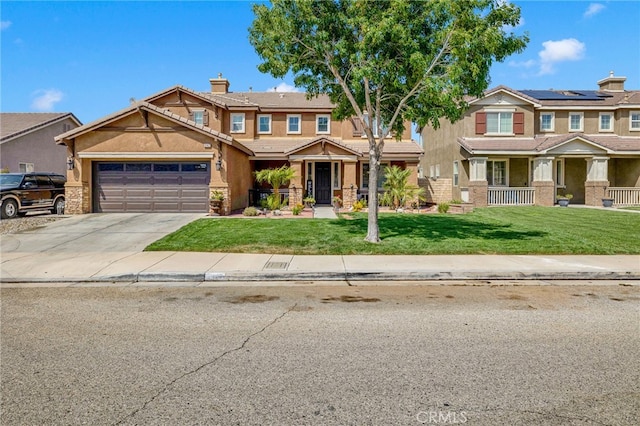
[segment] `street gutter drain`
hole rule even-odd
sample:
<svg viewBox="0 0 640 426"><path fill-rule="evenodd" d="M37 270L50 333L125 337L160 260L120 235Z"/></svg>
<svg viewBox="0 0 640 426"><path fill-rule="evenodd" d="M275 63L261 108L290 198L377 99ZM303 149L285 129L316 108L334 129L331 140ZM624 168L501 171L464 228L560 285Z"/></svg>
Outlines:
<svg viewBox="0 0 640 426"><path fill-rule="evenodd" d="M265 269L273 269L286 270L289 264L288 262L267 262L264 268Z"/></svg>

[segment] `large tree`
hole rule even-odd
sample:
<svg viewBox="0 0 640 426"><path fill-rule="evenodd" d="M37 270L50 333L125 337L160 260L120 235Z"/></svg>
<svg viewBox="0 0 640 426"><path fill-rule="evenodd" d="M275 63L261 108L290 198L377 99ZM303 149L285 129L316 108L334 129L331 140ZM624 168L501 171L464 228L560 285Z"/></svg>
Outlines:
<svg viewBox="0 0 640 426"><path fill-rule="evenodd" d="M528 40L527 36L517 36L504 29L518 24L520 9L504 0L426 0L418 1L396 0L387 1L371 0L272 0L270 6L262 4L254 5L255 20L249 30L249 39L262 60L258 69L280 79L292 71L296 86L305 88L310 97L326 93L335 104L334 116L338 119L356 117L362 121L369 144L369 188L376 188L385 139L390 133L401 137L406 119L415 122L420 128L428 124L437 127L440 119L458 120L466 109L465 96L480 96L489 85L489 73L492 63L524 49ZM369 193L369 208L367 241L379 242L377 191Z"/></svg>

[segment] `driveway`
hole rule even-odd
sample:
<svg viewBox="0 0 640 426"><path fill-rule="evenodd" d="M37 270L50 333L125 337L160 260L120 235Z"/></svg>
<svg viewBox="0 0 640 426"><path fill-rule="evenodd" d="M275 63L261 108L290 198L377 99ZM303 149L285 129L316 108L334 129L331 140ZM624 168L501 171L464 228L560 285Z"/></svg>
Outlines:
<svg viewBox="0 0 640 426"><path fill-rule="evenodd" d="M86 276L87 269L99 270L108 265L143 250L150 243L205 215L195 214L156 213L152 214L135 213L122 214L90 214L67 217L37 229L16 234L0 235L0 250L2 257L1 277L23 276L46 277L50 272L60 276L61 271L65 271L65 276Z"/></svg>

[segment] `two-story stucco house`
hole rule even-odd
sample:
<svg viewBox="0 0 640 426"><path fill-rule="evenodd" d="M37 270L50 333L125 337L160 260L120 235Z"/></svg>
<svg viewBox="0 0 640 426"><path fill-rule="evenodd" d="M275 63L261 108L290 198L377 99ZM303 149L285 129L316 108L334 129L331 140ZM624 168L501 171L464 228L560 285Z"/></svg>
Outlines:
<svg viewBox="0 0 640 426"><path fill-rule="evenodd" d="M180 86L175 86L136 102L124 109L57 137L57 143L66 145L73 168L67 172L66 211L71 214L94 212L208 212L210 194L214 191L224 192L224 214L244 208L257 201L255 196L259 188L254 179L253 171L288 165L295 170L296 175L284 192L288 193L290 206L301 202L305 196L313 196L319 204L330 204L333 196L341 196L346 207L368 193L368 144L358 120L338 121L332 117L333 105L326 96L307 99L304 93L260 92L229 92L229 80L219 77L210 80L211 92L199 92ZM406 122L406 129L400 140L391 137L384 147L382 162L389 165L394 164L413 170L413 183L417 185L417 172L422 150L411 138L411 124Z"/></svg>
<svg viewBox="0 0 640 426"><path fill-rule="evenodd" d="M453 124L443 120L439 128L425 127L422 132L425 150L422 166L426 179L430 201L437 203L454 199L471 202L477 206L496 205L554 205L557 195L571 193L574 197L572 203L591 205L602 205L602 198L613 198L616 205L640 205L640 91L624 89L625 78L612 74L598 82L599 90L515 90L502 85L487 91L483 97L469 100L469 108L463 119Z"/></svg>
<svg viewBox="0 0 640 426"><path fill-rule="evenodd" d="M67 169L67 157L65 149L55 143L54 137L73 128L81 126L81 122L71 113L0 113L0 168L9 172L50 172L65 174Z"/></svg>

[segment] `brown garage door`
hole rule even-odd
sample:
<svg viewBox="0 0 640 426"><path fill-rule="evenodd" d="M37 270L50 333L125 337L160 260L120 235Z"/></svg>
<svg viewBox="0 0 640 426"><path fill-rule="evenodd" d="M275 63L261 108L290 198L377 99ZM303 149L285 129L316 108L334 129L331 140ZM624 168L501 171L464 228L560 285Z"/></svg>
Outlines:
<svg viewBox="0 0 640 426"><path fill-rule="evenodd" d="M208 212L208 207L210 172L208 162L199 163L191 162L99 162L94 164L94 212L183 212L187 213Z"/></svg>

